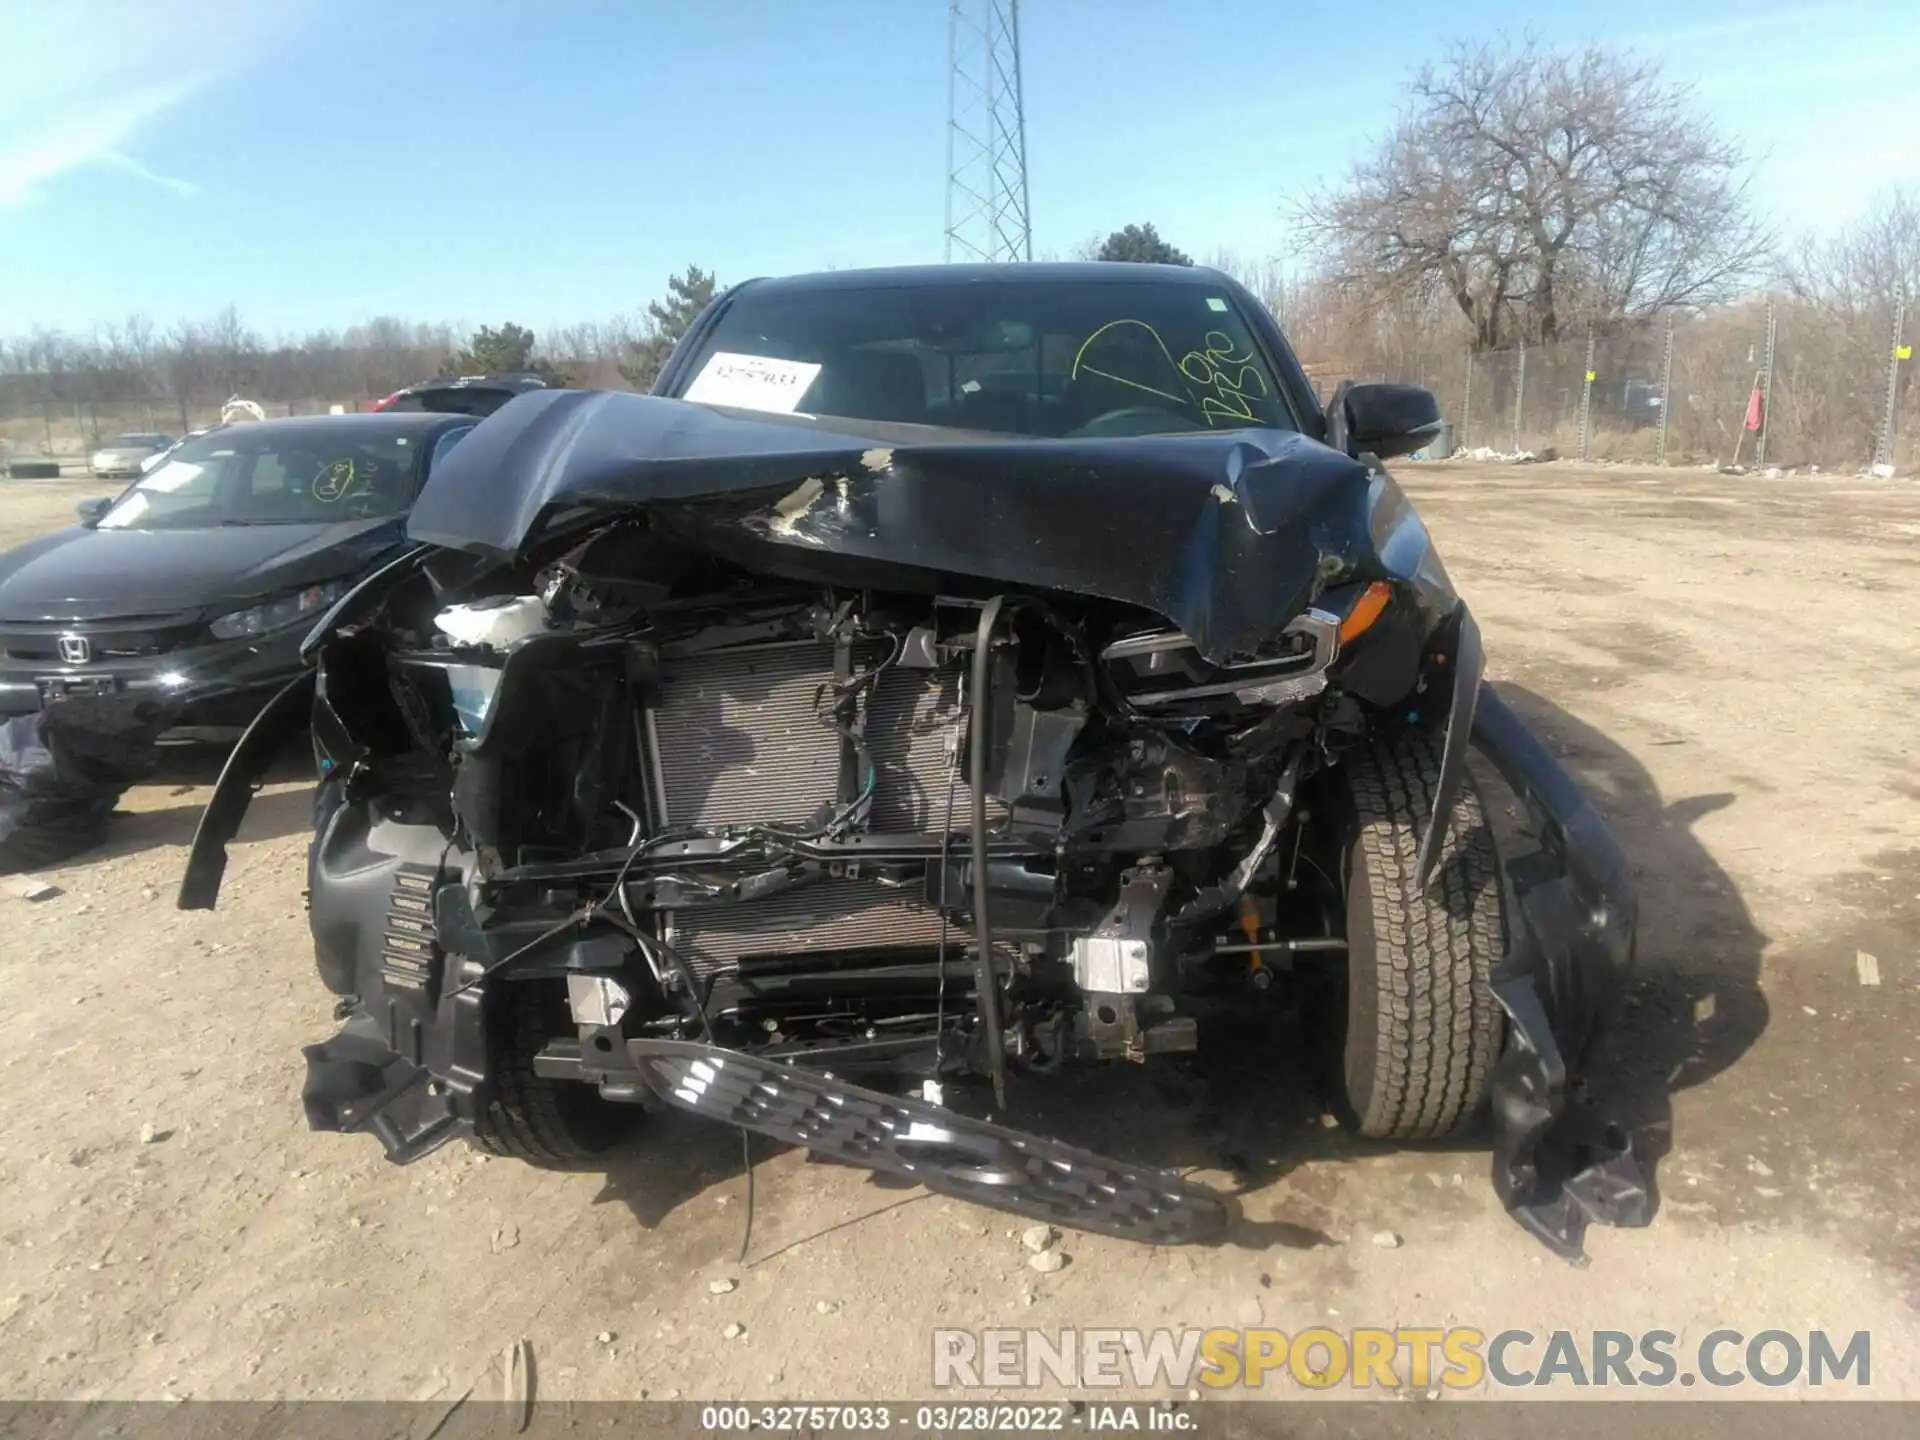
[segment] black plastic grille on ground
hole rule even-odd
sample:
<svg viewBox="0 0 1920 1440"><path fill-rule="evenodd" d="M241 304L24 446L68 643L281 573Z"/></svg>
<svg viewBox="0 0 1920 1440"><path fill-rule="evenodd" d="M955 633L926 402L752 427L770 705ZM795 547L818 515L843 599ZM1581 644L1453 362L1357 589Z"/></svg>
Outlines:
<svg viewBox="0 0 1920 1440"><path fill-rule="evenodd" d="M632 1056L658 1095L697 1114L809 1149L828 1157L916 1180L928 1189L1057 1224L1155 1244L1206 1243L1222 1238L1230 1212L1221 1197L1182 1182L1176 1174L1126 1165L1041 1136L991 1125L927 1103L878 1093L814 1072L695 1042L629 1040Z"/></svg>

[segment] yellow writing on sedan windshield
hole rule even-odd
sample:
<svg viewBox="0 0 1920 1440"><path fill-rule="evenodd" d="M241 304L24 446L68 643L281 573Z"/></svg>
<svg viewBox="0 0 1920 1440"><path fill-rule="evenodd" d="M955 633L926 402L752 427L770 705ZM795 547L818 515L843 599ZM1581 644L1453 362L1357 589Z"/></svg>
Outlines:
<svg viewBox="0 0 1920 1440"><path fill-rule="evenodd" d="M354 459L343 457L320 469L310 487L314 498L323 503L334 503L345 499L365 487L359 484L361 478Z"/></svg>

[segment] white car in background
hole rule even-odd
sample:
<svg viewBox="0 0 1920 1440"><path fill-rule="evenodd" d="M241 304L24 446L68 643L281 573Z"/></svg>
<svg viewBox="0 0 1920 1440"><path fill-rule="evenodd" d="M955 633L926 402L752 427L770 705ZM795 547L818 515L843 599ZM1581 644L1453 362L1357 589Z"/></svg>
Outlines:
<svg viewBox="0 0 1920 1440"><path fill-rule="evenodd" d="M151 471L183 445L223 427L215 425L191 430L179 439L170 441L166 447L142 459L139 465L139 472L143 474Z"/></svg>
<svg viewBox="0 0 1920 1440"><path fill-rule="evenodd" d="M118 435L107 441L92 453L89 460L89 472L96 478L121 477L135 477L142 473L146 461L167 451L174 443L171 437L160 433L140 432Z"/></svg>

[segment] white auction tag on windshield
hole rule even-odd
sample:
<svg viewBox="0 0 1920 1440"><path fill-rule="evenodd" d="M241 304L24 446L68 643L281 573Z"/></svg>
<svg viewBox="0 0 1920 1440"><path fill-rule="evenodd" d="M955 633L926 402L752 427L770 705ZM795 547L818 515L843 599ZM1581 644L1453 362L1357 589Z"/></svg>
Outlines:
<svg viewBox="0 0 1920 1440"><path fill-rule="evenodd" d="M822 367L818 364L729 352L715 352L682 395L687 401L778 413L793 413Z"/></svg>

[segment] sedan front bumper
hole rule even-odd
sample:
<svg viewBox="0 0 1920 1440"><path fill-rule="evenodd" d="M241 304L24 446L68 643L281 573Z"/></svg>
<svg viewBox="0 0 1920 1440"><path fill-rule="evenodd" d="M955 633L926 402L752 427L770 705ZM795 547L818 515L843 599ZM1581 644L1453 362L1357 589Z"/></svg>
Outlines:
<svg viewBox="0 0 1920 1440"><path fill-rule="evenodd" d="M280 634L206 643L150 655L103 658L77 665L48 660L0 656L0 718L37 712L48 702L74 694L116 694L157 701L179 711L181 726L243 727L273 693L304 669L297 650L305 630L297 627ZM61 632L86 637L89 631L83 623Z"/></svg>

